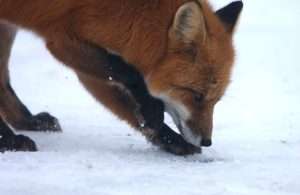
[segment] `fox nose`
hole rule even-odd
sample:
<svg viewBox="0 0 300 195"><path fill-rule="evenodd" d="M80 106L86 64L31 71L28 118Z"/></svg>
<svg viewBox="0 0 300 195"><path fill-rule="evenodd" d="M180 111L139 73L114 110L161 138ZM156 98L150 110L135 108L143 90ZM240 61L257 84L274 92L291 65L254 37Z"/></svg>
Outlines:
<svg viewBox="0 0 300 195"><path fill-rule="evenodd" d="M205 147L208 147L212 145L212 140L210 139L204 139L201 141L201 145Z"/></svg>

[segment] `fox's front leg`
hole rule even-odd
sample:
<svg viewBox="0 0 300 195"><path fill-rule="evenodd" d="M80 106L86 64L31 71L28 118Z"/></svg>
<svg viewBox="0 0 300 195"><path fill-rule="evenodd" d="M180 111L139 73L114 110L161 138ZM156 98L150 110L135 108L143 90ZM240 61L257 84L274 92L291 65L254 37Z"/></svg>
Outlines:
<svg viewBox="0 0 300 195"><path fill-rule="evenodd" d="M128 90L140 107L139 109L143 120L140 120L140 125L149 127L154 129L158 129L162 128L164 119L164 104L160 101L152 97L149 93L143 77L137 71L133 66L126 63L118 56L110 54L105 50L89 43L81 41L76 41L76 39L70 40L68 36L63 41L56 40L52 41L48 41L47 45L52 54L64 63L79 72L95 79L101 79L109 81L112 83L120 83Z"/></svg>
<svg viewBox="0 0 300 195"><path fill-rule="evenodd" d="M186 142L181 135L177 134L173 130L163 123L161 128L157 129L151 128L147 125L143 126L140 125L140 120L142 116L139 107L140 107L134 99L124 88L117 85L112 84L105 79L97 79L89 76L80 72L77 72L78 77L82 83L91 94L99 101L108 108L121 119L126 121L134 128L141 132L145 136L148 141L166 151L178 155L185 155L197 153L201 152L200 149ZM157 101L152 102L152 106L158 111L161 116L164 112L164 110L159 109L161 105L157 105ZM153 108L149 110L143 110L150 115Z"/></svg>

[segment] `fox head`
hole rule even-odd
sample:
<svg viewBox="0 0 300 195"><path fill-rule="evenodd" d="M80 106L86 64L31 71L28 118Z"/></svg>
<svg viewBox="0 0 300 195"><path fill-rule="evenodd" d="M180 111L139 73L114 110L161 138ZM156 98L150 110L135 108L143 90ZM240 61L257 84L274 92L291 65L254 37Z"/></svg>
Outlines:
<svg viewBox="0 0 300 195"><path fill-rule="evenodd" d="M181 133L188 143L198 146L210 146L213 126L213 117L214 107L223 95L230 81L231 70L234 62L234 50L232 42L233 33L243 6L241 1L234 2L216 12L215 13L206 1L199 0L185 3L177 11L174 17L173 22L169 29L168 48L167 53L155 71L151 75L148 81L150 93L163 101L166 107L166 111L170 114Z"/></svg>

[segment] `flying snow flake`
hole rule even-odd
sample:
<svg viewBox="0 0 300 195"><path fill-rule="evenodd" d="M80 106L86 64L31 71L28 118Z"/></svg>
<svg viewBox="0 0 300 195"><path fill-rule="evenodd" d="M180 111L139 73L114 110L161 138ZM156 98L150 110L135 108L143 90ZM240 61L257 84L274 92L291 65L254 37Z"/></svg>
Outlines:
<svg viewBox="0 0 300 195"><path fill-rule="evenodd" d="M111 81L114 79L110 76L108 79Z"/></svg>
<svg viewBox="0 0 300 195"><path fill-rule="evenodd" d="M145 127L145 123L140 123L140 127L143 128Z"/></svg>

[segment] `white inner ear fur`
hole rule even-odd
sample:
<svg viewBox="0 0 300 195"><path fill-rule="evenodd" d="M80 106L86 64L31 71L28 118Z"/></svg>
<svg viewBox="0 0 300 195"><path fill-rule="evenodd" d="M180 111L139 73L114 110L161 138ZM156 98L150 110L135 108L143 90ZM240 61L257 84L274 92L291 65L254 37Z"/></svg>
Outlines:
<svg viewBox="0 0 300 195"><path fill-rule="evenodd" d="M202 38L205 39L206 35L205 21L200 6L195 2L188 2L181 6L178 10L175 16L173 24L171 31L175 36L176 37L187 43L189 43L196 39L199 34L201 34Z"/></svg>

